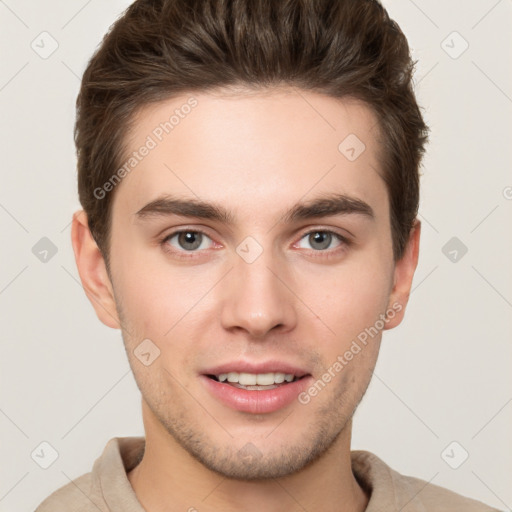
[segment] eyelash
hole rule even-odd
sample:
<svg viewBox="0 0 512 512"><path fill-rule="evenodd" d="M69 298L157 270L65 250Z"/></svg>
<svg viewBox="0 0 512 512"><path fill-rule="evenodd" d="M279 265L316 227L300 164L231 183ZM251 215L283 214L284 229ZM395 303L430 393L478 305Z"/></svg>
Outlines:
<svg viewBox="0 0 512 512"><path fill-rule="evenodd" d="M316 233L330 234L337 238L341 245L333 249L318 250L310 249L315 253L321 254L323 258L328 258L337 256L339 252L350 246L352 242L346 237L334 231L325 229L313 229L302 234L299 241L303 239L307 236ZM167 242L175 236L184 233L199 233L211 239L211 238L205 231L198 229L180 229L167 234L164 238L159 241L164 251L172 254L182 259L189 259L194 258L199 251L188 251L172 249L169 249L169 244Z"/></svg>

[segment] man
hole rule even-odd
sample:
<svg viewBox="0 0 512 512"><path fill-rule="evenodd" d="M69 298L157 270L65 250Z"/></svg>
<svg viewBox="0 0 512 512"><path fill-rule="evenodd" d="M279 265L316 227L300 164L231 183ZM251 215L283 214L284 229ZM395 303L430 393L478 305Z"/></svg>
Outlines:
<svg viewBox="0 0 512 512"><path fill-rule="evenodd" d="M350 450L352 417L370 382L384 330L398 326L404 315L419 252L420 222L416 219L419 197L418 171L428 133L410 85L413 67L404 35L378 2L370 0L143 0L135 2L110 30L85 71L78 100L75 138L78 152L79 194L83 209L73 216L72 241L82 284L100 320L109 327L121 329L127 355L141 394L145 438L113 438L90 472L58 490L38 507L38 512L65 510L181 511L435 511L488 511L492 508L416 478L400 475L372 453Z"/></svg>

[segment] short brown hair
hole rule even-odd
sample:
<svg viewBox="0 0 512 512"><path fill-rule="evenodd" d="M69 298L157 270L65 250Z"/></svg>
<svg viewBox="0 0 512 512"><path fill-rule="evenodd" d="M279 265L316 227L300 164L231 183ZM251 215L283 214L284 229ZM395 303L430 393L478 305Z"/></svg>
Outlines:
<svg viewBox="0 0 512 512"><path fill-rule="evenodd" d="M337 98L350 97L364 101L376 115L382 144L381 169L389 197L394 259L401 259L418 211L419 199L419 168L429 130L422 118L412 87L413 66L405 35L377 0L136 0L111 27L89 62L84 74L77 102L75 133L78 161L78 190L80 202L88 217L89 228L109 268L111 209L114 190L99 200L94 192L109 179L124 161L126 138L136 113L145 106L187 92L239 86L262 88L285 84Z"/></svg>

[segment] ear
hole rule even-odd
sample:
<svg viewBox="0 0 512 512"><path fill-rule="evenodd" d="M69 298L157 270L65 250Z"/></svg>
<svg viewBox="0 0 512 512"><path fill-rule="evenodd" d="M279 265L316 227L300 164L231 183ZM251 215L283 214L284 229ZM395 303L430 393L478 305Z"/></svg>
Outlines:
<svg viewBox="0 0 512 512"><path fill-rule="evenodd" d="M419 219L415 219L404 253L401 259L395 263L394 278L394 284L390 296L388 304L388 311L393 311L394 316L388 315L388 319L385 325L384 329L390 329L399 325L403 319L410 294L413 277L418 263L420 239L421 227L421 223Z"/></svg>
<svg viewBox="0 0 512 512"><path fill-rule="evenodd" d="M120 329L120 325L113 292L112 284L108 275L103 257L89 229L87 215L82 209L74 213L72 221L71 238L77 267L84 290L101 322L111 328Z"/></svg>

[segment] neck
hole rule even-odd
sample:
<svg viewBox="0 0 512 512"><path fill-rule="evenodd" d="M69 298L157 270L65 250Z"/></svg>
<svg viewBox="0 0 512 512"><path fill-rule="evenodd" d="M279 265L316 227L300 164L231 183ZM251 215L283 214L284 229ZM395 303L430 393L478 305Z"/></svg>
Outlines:
<svg viewBox="0 0 512 512"><path fill-rule="evenodd" d="M242 510L249 512L259 512L263 510L271 512L298 512L320 510L324 512L362 512L366 509L368 498L357 482L352 471L350 455L351 420L345 427L336 440L320 459L305 467L300 472L276 479L260 481L244 481L228 479L204 466L179 445L157 420L143 401L143 412L146 435L145 452L141 463L128 473L128 478L139 501L147 512L172 512L176 511L205 512L238 512Z"/></svg>

